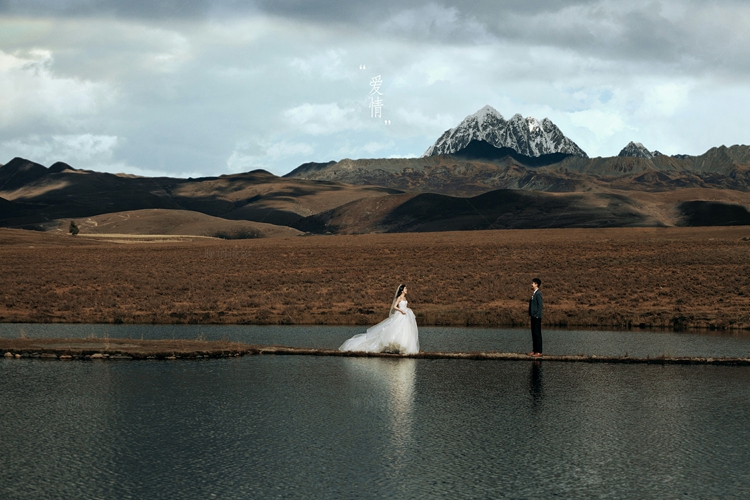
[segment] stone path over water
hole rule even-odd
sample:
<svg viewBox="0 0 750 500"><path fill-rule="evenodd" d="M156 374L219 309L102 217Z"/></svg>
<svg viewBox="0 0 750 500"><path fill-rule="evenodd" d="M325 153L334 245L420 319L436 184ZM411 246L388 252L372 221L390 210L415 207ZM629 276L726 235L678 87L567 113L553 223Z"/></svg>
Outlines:
<svg viewBox="0 0 750 500"><path fill-rule="evenodd" d="M546 355L536 358L520 353L482 352L422 352L411 355L386 353L343 352L331 349L304 348L252 345L227 341L179 340L171 339L165 340L109 339L92 338L88 339L39 339L22 338L18 339L0 339L0 350L7 359L82 360L164 360L236 357L248 355L294 355L439 359L491 360L504 361L532 361L606 363L733 365L750 366L750 358L731 358L679 357L665 356L638 358L623 356L569 355Z"/></svg>

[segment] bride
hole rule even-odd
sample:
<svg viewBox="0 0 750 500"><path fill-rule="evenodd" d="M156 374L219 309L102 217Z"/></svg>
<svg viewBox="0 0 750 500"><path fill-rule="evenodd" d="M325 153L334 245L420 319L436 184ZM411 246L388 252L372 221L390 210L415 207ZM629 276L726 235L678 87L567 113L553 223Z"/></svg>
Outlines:
<svg viewBox="0 0 750 500"><path fill-rule="evenodd" d="M412 354L419 352L418 330L414 313L407 306L407 287L402 283L398 288L390 310L389 317L376 325L369 328L366 333L355 335L338 348L341 351L385 352L389 353Z"/></svg>

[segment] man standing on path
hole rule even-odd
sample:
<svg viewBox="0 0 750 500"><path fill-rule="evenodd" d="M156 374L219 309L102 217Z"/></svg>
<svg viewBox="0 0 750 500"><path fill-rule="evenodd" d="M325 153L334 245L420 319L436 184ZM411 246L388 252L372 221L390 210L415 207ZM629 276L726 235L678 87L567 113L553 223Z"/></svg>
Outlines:
<svg viewBox="0 0 750 500"><path fill-rule="evenodd" d="M532 287L533 291L531 299L529 301L529 314L531 322L531 328L533 348L529 355L534 357L538 357L542 356L542 343L541 326L543 306L543 302L541 290L539 288L541 285L541 280L538 278L533 278L532 283Z"/></svg>

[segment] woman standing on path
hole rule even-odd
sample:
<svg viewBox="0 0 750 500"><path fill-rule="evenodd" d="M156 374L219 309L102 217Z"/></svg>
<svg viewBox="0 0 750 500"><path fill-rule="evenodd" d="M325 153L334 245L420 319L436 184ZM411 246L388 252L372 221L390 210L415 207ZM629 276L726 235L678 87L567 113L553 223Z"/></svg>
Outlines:
<svg viewBox="0 0 750 500"><path fill-rule="evenodd" d="M338 350L342 351L381 352L407 354L413 354L419 352L418 330L414 313L407 307L408 303L406 299L407 289L405 285L401 283L398 287L390 310L389 317L376 325L369 328L365 333L356 335L346 341Z"/></svg>

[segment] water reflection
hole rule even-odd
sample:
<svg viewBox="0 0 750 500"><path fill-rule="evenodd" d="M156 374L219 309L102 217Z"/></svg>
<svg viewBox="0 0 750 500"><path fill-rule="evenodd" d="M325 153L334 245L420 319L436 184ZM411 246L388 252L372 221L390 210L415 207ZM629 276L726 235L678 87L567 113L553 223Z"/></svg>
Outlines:
<svg viewBox="0 0 750 500"><path fill-rule="evenodd" d="M392 364L388 378L390 392L388 400L389 409L388 410L391 429L391 440L395 470L400 471L404 466L408 451L412 445L414 392L416 367L416 359L404 359Z"/></svg>
<svg viewBox="0 0 750 500"><path fill-rule="evenodd" d="M531 397L531 406L533 412L540 409L543 397L542 368L542 363L539 361L532 361L529 376L529 393Z"/></svg>
<svg viewBox="0 0 750 500"><path fill-rule="evenodd" d="M382 410L387 423L386 428L387 440L391 446L386 447L388 456L383 457L390 463L390 472L394 477L399 475L407 460L407 455L413 444L414 404L417 360L413 359L347 358L347 364L350 380L363 390L354 392L351 403L354 407L375 410Z"/></svg>

